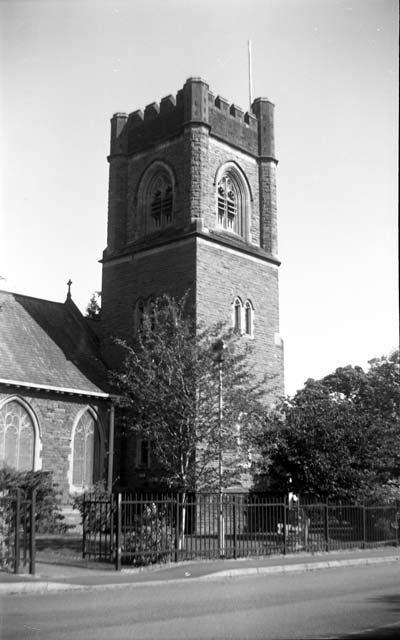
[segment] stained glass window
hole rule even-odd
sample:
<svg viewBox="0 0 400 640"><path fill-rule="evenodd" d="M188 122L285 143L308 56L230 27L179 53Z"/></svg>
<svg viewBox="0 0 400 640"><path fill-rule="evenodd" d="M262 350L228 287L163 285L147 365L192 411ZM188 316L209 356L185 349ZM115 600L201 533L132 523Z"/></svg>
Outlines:
<svg viewBox="0 0 400 640"><path fill-rule="evenodd" d="M72 485L79 487L85 487L92 486L99 478L100 450L100 444L98 426L92 414L87 410L80 419L78 424L75 429L73 447L73 470Z"/></svg>
<svg viewBox="0 0 400 640"><path fill-rule="evenodd" d="M7 465L19 471L26 471L34 469L35 431L32 419L27 410L17 400L13 400L4 404L0 411L0 466Z"/></svg>

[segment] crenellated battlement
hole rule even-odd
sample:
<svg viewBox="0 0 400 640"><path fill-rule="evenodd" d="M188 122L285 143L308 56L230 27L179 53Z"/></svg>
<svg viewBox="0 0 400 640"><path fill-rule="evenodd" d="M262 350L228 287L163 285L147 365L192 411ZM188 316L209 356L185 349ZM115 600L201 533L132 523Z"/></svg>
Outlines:
<svg viewBox="0 0 400 640"><path fill-rule="evenodd" d="M209 85L200 78L189 78L183 87L177 92L176 97L169 95L161 99L160 103L154 102L146 106L143 111L139 109L129 114L118 113L113 116L111 123L111 155L132 154L142 151L181 134L186 126L206 126L209 130L209 134L256 156L260 156L274 158L273 105L268 99L258 98L253 102L251 111L247 111L219 95L215 96L209 89Z"/></svg>

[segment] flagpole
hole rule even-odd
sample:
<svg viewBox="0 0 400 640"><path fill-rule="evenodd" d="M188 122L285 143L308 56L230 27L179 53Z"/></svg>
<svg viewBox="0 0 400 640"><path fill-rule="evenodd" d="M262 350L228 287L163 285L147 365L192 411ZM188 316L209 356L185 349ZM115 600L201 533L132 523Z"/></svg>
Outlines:
<svg viewBox="0 0 400 640"><path fill-rule="evenodd" d="M249 85L249 100L250 108L251 110L252 100L252 67L251 46L251 40L248 40L248 65Z"/></svg>

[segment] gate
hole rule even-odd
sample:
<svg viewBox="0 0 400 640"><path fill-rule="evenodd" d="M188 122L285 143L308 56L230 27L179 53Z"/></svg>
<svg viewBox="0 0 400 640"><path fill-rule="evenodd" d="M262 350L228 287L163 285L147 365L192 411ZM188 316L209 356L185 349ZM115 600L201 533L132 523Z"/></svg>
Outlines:
<svg viewBox="0 0 400 640"><path fill-rule="evenodd" d="M23 569L31 574L35 574L35 557L36 553L35 536L35 514L36 490L33 490L30 500L26 497L22 490L17 489L15 494L10 494L7 492L0 493L0 569L6 571L11 571L17 574Z"/></svg>

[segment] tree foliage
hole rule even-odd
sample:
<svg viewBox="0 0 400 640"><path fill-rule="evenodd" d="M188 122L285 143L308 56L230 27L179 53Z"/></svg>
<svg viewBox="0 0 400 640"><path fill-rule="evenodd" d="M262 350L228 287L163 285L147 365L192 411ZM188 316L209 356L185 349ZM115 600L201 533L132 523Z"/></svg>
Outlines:
<svg viewBox="0 0 400 640"><path fill-rule="evenodd" d="M150 313L144 315L142 326L133 344L121 343L125 357L124 370L115 374L114 378L126 412L129 428L139 436L151 442L152 462L158 484L182 491L217 488L219 482L218 463L220 445L223 452L223 487L232 484L243 469L243 460L247 458L247 449L251 446L252 436L260 421L262 388L253 378L249 366L247 345L230 334L224 334L221 325L210 329L197 327L187 309L186 297L177 301L165 295L155 301ZM223 375L223 420L219 422L219 365L215 345L222 337L228 346L223 353L222 369Z"/></svg>
<svg viewBox="0 0 400 640"><path fill-rule="evenodd" d="M278 410L268 416L263 438L264 456L264 474L268 473L272 487L286 490L291 486L295 492L312 494L320 497L362 499L387 495L394 489L400 488L400 402L399 355L397 351L390 356L372 360L368 371L364 372L362 368L349 366L340 369L318 381L309 379L303 388L292 397L284 400Z"/></svg>
<svg viewBox="0 0 400 640"><path fill-rule="evenodd" d="M41 533L65 533L68 528L64 521L61 505L61 493L58 487L53 480L53 476L51 472L38 471L17 471L10 467L5 466L0 469L0 492L4 495L14 495L17 489L21 490L25 498L30 498L33 490L36 490L36 521L37 531Z"/></svg>
<svg viewBox="0 0 400 640"><path fill-rule="evenodd" d="M99 302L100 302L101 294L100 292L93 292L93 293L86 308L86 317L93 319L97 319L100 315L101 308Z"/></svg>

